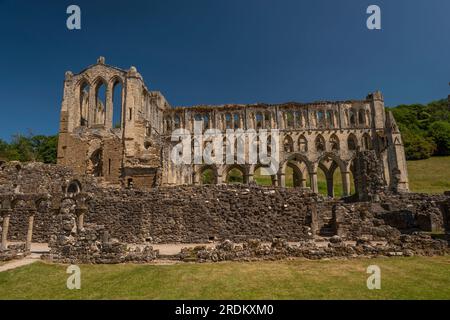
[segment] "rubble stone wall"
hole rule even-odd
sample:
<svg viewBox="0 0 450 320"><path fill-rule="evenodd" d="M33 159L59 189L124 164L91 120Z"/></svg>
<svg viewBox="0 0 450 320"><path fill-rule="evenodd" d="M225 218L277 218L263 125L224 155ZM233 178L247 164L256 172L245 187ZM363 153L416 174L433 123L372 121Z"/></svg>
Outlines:
<svg viewBox="0 0 450 320"><path fill-rule="evenodd" d="M146 240L156 243L179 242L204 242L216 239L228 239L239 241L255 237L269 241L276 237L285 238L294 241L311 237L311 210L319 205L324 216L327 209L331 217L331 206L326 206L322 197L302 189L279 189L250 186L223 186L192 186L160 188L147 192L128 190L105 190L94 197L89 204L89 213L86 218L86 222L94 222L105 225L111 232L111 236L127 243L140 243Z"/></svg>

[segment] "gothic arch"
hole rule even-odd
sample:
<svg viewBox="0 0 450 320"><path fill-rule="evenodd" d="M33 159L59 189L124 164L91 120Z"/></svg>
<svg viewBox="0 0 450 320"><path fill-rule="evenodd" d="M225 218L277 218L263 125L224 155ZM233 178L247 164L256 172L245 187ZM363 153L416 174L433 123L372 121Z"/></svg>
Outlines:
<svg viewBox="0 0 450 320"><path fill-rule="evenodd" d="M222 175L224 177L224 181L227 183L247 183L248 174L247 169L246 167L241 165L235 164L231 165L229 165L224 168ZM241 181L230 181L230 178L234 178L229 175L233 171L239 171L241 174Z"/></svg>
<svg viewBox="0 0 450 320"><path fill-rule="evenodd" d="M353 133L350 133L347 139L347 144L348 150L353 151L357 150L358 146L358 141L356 137Z"/></svg>
<svg viewBox="0 0 450 320"><path fill-rule="evenodd" d="M372 143L370 135L368 133L364 133L364 135L362 137L362 148L365 150L371 150L372 148Z"/></svg>
<svg viewBox="0 0 450 320"><path fill-rule="evenodd" d="M298 141L299 147L299 151L302 152L307 152L308 150L308 142L305 136L303 134L299 137Z"/></svg>
<svg viewBox="0 0 450 320"><path fill-rule="evenodd" d="M218 171L215 165L205 165L200 167L199 167L197 171L196 172L197 178L197 182L200 184L217 184L218 182Z"/></svg>
<svg viewBox="0 0 450 320"><path fill-rule="evenodd" d="M340 143L339 139L336 134L332 134L332 136L330 138L330 142L331 150L334 151L339 151L340 149Z"/></svg>
<svg viewBox="0 0 450 320"><path fill-rule="evenodd" d="M325 140L321 134L319 134L315 139L315 145L316 151L321 152L325 152L326 150L326 145Z"/></svg>
<svg viewBox="0 0 450 320"><path fill-rule="evenodd" d="M90 82L84 77L78 82L76 92L77 92L78 102L78 109L79 119L78 124L81 126L86 126L88 125L89 115L89 98L91 87L91 86Z"/></svg>
<svg viewBox="0 0 450 320"><path fill-rule="evenodd" d="M106 122L107 97L108 87L108 82L102 76L98 76L93 83L94 95L94 105L93 107L94 111L94 115L93 124L100 124L104 125Z"/></svg>
<svg viewBox="0 0 450 320"><path fill-rule="evenodd" d="M283 148L284 152L289 153L295 152L294 151L294 145L292 137L289 135L285 135L283 141Z"/></svg>

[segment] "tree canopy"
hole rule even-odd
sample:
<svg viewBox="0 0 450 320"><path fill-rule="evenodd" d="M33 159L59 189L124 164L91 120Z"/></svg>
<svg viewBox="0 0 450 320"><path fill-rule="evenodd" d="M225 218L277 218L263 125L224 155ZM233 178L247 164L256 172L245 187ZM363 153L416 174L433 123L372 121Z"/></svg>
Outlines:
<svg viewBox="0 0 450 320"><path fill-rule="evenodd" d="M12 137L10 144L0 139L0 159L11 161L20 161L24 162L29 161L37 161L47 163L56 163L57 153L57 147L58 135L51 136L39 135L34 135L30 134L27 136L17 134Z"/></svg>
<svg viewBox="0 0 450 320"><path fill-rule="evenodd" d="M394 108L390 108L400 129L404 143L406 158L410 160L426 159L433 155L450 155L450 108L447 99L437 100L426 105L419 104L407 105L400 105Z"/></svg>

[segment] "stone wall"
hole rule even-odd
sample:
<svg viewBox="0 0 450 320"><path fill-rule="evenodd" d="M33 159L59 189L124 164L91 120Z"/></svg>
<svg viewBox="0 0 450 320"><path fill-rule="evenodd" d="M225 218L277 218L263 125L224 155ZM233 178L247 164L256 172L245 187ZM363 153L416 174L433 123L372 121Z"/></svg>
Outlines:
<svg viewBox="0 0 450 320"><path fill-rule="evenodd" d="M220 186L192 186L161 188L146 192L134 190L102 190L97 192L89 204L89 212L85 221L98 223L106 226L113 237L127 243L140 243L146 240L155 243L182 242L205 242L216 239L228 239L239 241L256 237L269 241L276 236L294 241L312 236L311 229L311 213L317 206L321 207L320 212L326 217L326 209L330 211L327 215L331 216L331 206L326 206L322 197L302 189L286 189L236 185L232 186L222 185Z"/></svg>

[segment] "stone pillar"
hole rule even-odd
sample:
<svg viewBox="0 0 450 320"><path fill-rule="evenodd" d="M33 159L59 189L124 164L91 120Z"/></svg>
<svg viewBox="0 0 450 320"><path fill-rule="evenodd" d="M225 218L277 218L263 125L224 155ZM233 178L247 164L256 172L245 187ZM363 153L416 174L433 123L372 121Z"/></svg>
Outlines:
<svg viewBox="0 0 450 320"><path fill-rule="evenodd" d="M3 214L3 223L2 230L1 247L0 249L2 250L6 250L7 248L7 238L9 226L10 216L10 210L4 210L7 212Z"/></svg>
<svg viewBox="0 0 450 320"><path fill-rule="evenodd" d="M109 129L113 127L113 85L111 82L106 89L106 104L105 109L106 107L105 114L105 129Z"/></svg>
<svg viewBox="0 0 450 320"><path fill-rule="evenodd" d="M96 88L92 86L91 86L89 90L88 109L88 124L90 127L96 124L96 105L97 101L96 96Z"/></svg>
<svg viewBox="0 0 450 320"><path fill-rule="evenodd" d="M85 209L77 209L77 231L79 232L83 230L84 226L84 221Z"/></svg>
<svg viewBox="0 0 450 320"><path fill-rule="evenodd" d="M311 190L316 193L318 193L318 187L317 172L312 172L311 174L310 172L311 186Z"/></svg>
<svg viewBox="0 0 450 320"><path fill-rule="evenodd" d="M286 187L285 178L285 174L283 173L282 172L279 176L278 182L280 187Z"/></svg>
<svg viewBox="0 0 450 320"><path fill-rule="evenodd" d="M301 177L300 181L300 185L302 188L306 188L307 186L306 179L303 177Z"/></svg>
<svg viewBox="0 0 450 320"><path fill-rule="evenodd" d="M26 242L26 251L30 251L31 250L32 236L33 232L34 218L35 212L32 211L29 216L28 219L28 226Z"/></svg>
<svg viewBox="0 0 450 320"><path fill-rule="evenodd" d="M350 196L351 192L351 185L350 176L350 172L344 172L340 173L342 174L343 192L343 195L346 196Z"/></svg>
<svg viewBox="0 0 450 320"><path fill-rule="evenodd" d="M333 181L333 177L328 177L326 178L327 184L327 193L329 197L334 197L334 190Z"/></svg>

